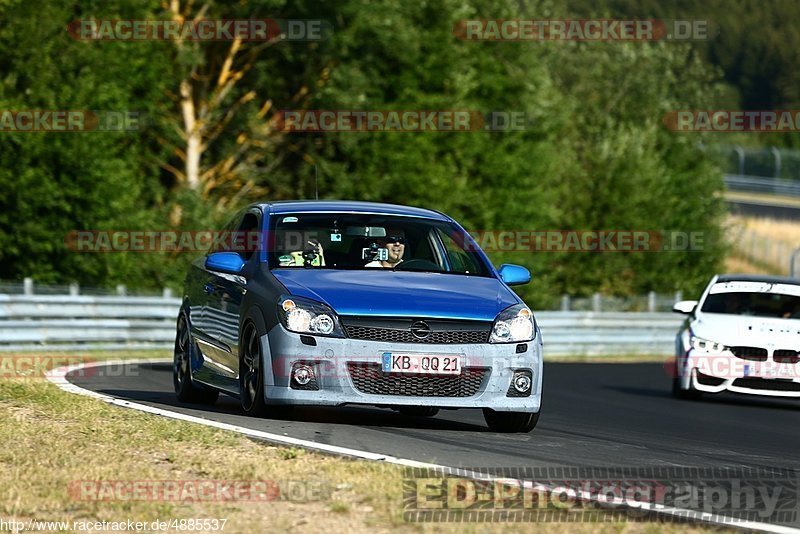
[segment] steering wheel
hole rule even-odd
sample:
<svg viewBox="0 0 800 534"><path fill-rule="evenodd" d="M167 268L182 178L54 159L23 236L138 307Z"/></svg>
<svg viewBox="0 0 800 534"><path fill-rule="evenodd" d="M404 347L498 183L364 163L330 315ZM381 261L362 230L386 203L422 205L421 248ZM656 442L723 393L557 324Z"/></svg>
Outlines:
<svg viewBox="0 0 800 534"><path fill-rule="evenodd" d="M423 259L413 259L406 261L401 262L394 268L397 270L430 270L440 272L442 271L441 267L437 264L431 261Z"/></svg>

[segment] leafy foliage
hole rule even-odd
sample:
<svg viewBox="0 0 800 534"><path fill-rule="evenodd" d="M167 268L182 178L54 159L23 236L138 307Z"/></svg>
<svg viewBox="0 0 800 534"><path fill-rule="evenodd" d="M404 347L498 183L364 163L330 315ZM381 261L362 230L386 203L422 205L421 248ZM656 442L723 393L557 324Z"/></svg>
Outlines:
<svg viewBox="0 0 800 534"><path fill-rule="evenodd" d="M264 199L314 198L317 174L320 198L374 200L431 207L448 213L473 231L628 230L703 232L705 250L694 252L621 252L596 254L568 252L492 252L493 261L523 263L534 272L534 282L520 291L533 306L553 304L561 293L586 294L597 291L626 295L648 291L698 290L720 266L721 175L697 147L698 137L672 133L660 123L666 111L710 106L725 95L719 84L721 76L691 44L462 42L453 35L454 24L463 19L560 16L563 7L546 1L424 0L417 3L375 0L367 4L342 0L321 5L310 2L208 3L213 17L323 18L333 23L334 35L325 42L275 44L262 52L228 96L230 103L252 92L207 152L208 162L223 160L242 147L242 135L263 126L258 111L269 101L269 109L453 110L525 112L529 122L523 131L421 132L273 133L249 150L259 151L244 172ZM205 74L227 45L210 42L178 55L170 42L78 42L63 31L69 21L80 18L164 18L159 5L123 0L84 3L81 9L44 0L1 2L0 45L0 102L2 109L116 109L144 111L150 119L139 133L3 134L0 159L0 279L33 276L40 281L142 287L179 286L189 254L75 254L64 248L64 236L71 229L205 229L225 218L236 205L257 199L245 190L203 194L187 189L164 169L178 164L180 110L174 98L189 68Z"/></svg>

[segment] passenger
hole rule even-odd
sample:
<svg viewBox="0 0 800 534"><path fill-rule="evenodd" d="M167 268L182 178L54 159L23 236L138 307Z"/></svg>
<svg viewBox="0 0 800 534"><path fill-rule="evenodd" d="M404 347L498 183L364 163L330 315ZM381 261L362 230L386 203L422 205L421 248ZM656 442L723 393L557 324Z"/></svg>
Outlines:
<svg viewBox="0 0 800 534"><path fill-rule="evenodd" d="M402 262L405 251L406 240L403 230L395 230L387 231L387 236L383 238L379 238L377 241L379 248L386 248L388 251L388 258L385 260L375 260L366 264L365 267L395 268L398 264Z"/></svg>
<svg viewBox="0 0 800 534"><path fill-rule="evenodd" d="M307 248L302 251L294 251L279 257L279 266L283 267L296 266L312 266L314 267L325 266L324 250L319 240L315 238L310 238L307 242Z"/></svg>

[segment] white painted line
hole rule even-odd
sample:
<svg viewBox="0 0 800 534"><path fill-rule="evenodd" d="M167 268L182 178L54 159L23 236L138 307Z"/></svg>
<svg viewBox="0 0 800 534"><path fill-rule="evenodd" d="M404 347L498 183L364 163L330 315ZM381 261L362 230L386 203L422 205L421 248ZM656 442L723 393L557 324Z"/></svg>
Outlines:
<svg viewBox="0 0 800 534"><path fill-rule="evenodd" d="M455 475L470 479L505 482L523 487L550 492L571 492L583 500L638 509L661 515L734 528L779 534L800 534L800 529L779 525L750 521L744 521L731 517L650 503L630 502L622 499L593 495L589 492L560 487L533 483L532 481L493 476L468 470L342 447L271 433L198 417L125 400L79 387L66 379L66 375L75 371L105 366L150 363L171 363L172 360L156 359L139 359L90 362L56 368L46 373L46 378L61 389L73 393L88 396L116 406L133 409L159 416L200 424L245 435L249 437L280 444L291 445L328 453L368 460L381 461L402 466L442 470Z"/></svg>

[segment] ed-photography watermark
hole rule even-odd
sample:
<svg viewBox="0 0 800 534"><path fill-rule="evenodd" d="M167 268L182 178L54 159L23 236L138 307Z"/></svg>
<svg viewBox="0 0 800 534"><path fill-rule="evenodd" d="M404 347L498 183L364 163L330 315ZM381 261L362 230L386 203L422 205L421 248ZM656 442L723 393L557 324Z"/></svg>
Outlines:
<svg viewBox="0 0 800 534"><path fill-rule="evenodd" d="M681 110L667 113L663 118L663 122L668 129L679 132L800 132L800 110Z"/></svg>
<svg viewBox="0 0 800 534"><path fill-rule="evenodd" d="M499 111L483 112L464 110L340 110L282 110L277 112L275 120L279 131L293 133L358 132L418 132L525 131L532 121L524 111Z"/></svg>
<svg viewBox="0 0 800 534"><path fill-rule="evenodd" d="M639 521L654 519L659 512L669 509L670 515L659 515L659 519L678 521L710 514L712 518L725 517L734 523L748 521L789 523L796 521L798 514L798 476L793 470L781 469L652 467L549 467L545 468L477 468L473 469L423 468L405 468L403 484L404 519L409 522L572 522ZM466 476L466 472L477 473L481 476Z"/></svg>
<svg viewBox="0 0 800 534"><path fill-rule="evenodd" d="M333 31L333 27L329 21L321 19L266 19L189 19L185 20L85 19L73 20L67 27L68 34L74 39L84 41L143 41L162 40L203 41L207 42L236 40L261 42L280 41L322 41L328 39Z"/></svg>
<svg viewBox="0 0 800 534"><path fill-rule="evenodd" d="M689 20L645 19L474 19L457 21L452 32L459 39L469 41L618 41L624 42L669 41L704 41L714 38L719 32L718 27L711 21L705 19Z"/></svg>
<svg viewBox="0 0 800 534"><path fill-rule="evenodd" d="M142 126L142 115L139 111L85 110L0 110L0 132L132 132L139 131Z"/></svg>
<svg viewBox="0 0 800 534"><path fill-rule="evenodd" d="M265 502L276 501L309 502L329 500L332 492L330 484L323 480L207 480L187 479L185 480L77 480L69 483L68 492L72 499L82 501L120 502L125 501L177 502Z"/></svg>

